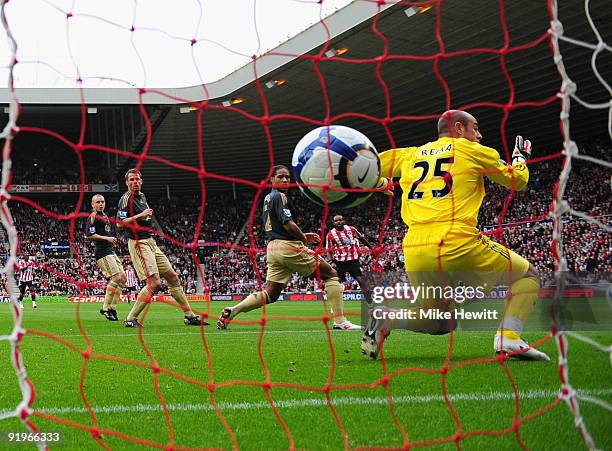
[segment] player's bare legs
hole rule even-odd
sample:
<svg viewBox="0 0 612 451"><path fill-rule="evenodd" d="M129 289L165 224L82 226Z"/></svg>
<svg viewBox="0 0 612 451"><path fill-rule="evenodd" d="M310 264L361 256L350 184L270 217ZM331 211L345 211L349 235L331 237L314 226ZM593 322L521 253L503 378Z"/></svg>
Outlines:
<svg viewBox="0 0 612 451"><path fill-rule="evenodd" d="M271 281L267 281L264 290L259 292L251 293L244 299L234 307L228 307L224 308L217 322L217 329L226 329L230 321L238 314L248 312L261 307L265 304L269 304L274 302L278 299L286 284Z"/></svg>
<svg viewBox="0 0 612 451"><path fill-rule="evenodd" d="M107 284L104 303L100 312L108 319L112 321L117 321L116 305L120 297L126 282L126 277L125 272L121 271L113 275L110 279L109 283Z"/></svg>
<svg viewBox="0 0 612 451"><path fill-rule="evenodd" d="M265 304L269 304L275 302L283 291L285 284L272 281L267 281L265 289L260 292L252 293L234 307L228 307L224 308L217 323L218 329L226 329L230 321L240 313L248 312L260 307ZM327 297L331 304L334 315L334 324L339 328L347 330L359 328L346 320L343 313L343 304L342 289L339 283L336 271L325 260L319 259L319 274L325 285L325 290Z"/></svg>
<svg viewBox="0 0 612 451"><path fill-rule="evenodd" d="M156 293L161 289L161 281L159 274L155 273L148 276L143 287L138 294L134 305L126 317L126 323L135 321L145 308L147 303L152 297Z"/></svg>
<svg viewBox="0 0 612 451"><path fill-rule="evenodd" d="M207 325L209 324L201 321L197 315L193 312L187 299L177 273L173 270L171 270L162 275L167 282L170 294L179 305L184 312L185 318L185 323L189 325L200 325L200 323Z"/></svg>
<svg viewBox="0 0 612 451"><path fill-rule="evenodd" d="M115 296L111 304L113 308L115 307L125 286L126 282L126 275L124 271L121 271L111 277L111 281L117 289L115 291Z"/></svg>
<svg viewBox="0 0 612 451"><path fill-rule="evenodd" d="M187 300L183 289L180 283L178 276L174 270L170 270L163 275L164 279L168 282L169 291L171 295L184 312L185 318L185 323L189 325L194 325L207 324L202 322L199 318L192 310ZM161 279L158 273L148 276L145 285L138 294L135 304L126 318L126 322L131 322L137 319L144 309L148 300L154 295L161 290Z"/></svg>
<svg viewBox="0 0 612 451"><path fill-rule="evenodd" d="M33 308L37 308L36 299L37 295L32 286L30 285L28 289L29 291L30 296L32 300L32 306ZM18 299L20 308L23 308L23 302L22 302L25 295L25 291L26 289L25 287L22 283L20 286L20 294Z"/></svg>
<svg viewBox="0 0 612 451"><path fill-rule="evenodd" d="M322 259L318 259L318 267L321 278L324 282L327 298L331 305L333 317L333 329L350 330L360 329L360 327L351 323L351 322L346 319L343 308L344 304L343 297L343 290L339 282L339 278L336 270L326 261Z"/></svg>

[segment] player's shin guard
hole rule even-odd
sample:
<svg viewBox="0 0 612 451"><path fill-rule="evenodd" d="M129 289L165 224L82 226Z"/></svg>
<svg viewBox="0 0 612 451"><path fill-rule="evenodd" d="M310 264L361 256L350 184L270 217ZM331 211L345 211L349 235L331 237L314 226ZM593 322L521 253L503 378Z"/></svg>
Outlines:
<svg viewBox="0 0 612 451"><path fill-rule="evenodd" d="M238 304L233 307L233 317L239 313L252 311L257 308L261 308L262 304L268 304L274 302L270 300L268 293L264 289L264 291L252 293L250 294Z"/></svg>
<svg viewBox="0 0 612 451"><path fill-rule="evenodd" d="M502 334L508 338L515 340L519 339L523 328L523 324L533 309L538 296L540 285L539 279L535 277L528 277L517 280L512 286L506 302L506 312L497 332Z"/></svg>
<svg viewBox="0 0 612 451"><path fill-rule="evenodd" d="M333 277L325 280L325 291L328 300L331 304L334 315L333 323L343 323L346 319L343 313L343 291L341 286L337 277Z"/></svg>
<svg viewBox="0 0 612 451"><path fill-rule="evenodd" d="M171 295L183 310L186 317L190 317L195 316L190 306L183 289L181 285L176 286L169 286L169 291Z"/></svg>

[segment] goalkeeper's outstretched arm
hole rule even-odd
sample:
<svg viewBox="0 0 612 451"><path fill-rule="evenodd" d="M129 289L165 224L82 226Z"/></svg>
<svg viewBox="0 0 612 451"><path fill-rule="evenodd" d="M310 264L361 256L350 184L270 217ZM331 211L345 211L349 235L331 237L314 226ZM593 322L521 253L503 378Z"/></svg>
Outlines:
<svg viewBox="0 0 612 451"><path fill-rule="evenodd" d="M409 157L411 152L417 149L414 147L409 147L407 148L397 148L388 150L379 154L381 165L381 177L376 187L378 189L386 195L393 196L393 191L394 187L393 182L393 178L401 177L401 169L403 164Z"/></svg>
<svg viewBox="0 0 612 451"><path fill-rule="evenodd" d="M483 156L482 160L487 177L491 180L509 189L520 191L524 190L527 185L529 178L529 171L526 163L531 154L531 142L518 135L515 141L515 146L512 155L512 165L508 164L499 158L499 154L496 150L483 146Z"/></svg>

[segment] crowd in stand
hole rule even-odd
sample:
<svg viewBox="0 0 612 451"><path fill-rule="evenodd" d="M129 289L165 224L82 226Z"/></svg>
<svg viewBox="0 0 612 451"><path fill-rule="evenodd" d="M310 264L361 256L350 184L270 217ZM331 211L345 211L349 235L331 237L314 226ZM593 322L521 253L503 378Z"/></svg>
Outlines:
<svg viewBox="0 0 612 451"><path fill-rule="evenodd" d="M75 152L59 145L51 145L35 146L31 145L27 147L27 152L20 148L13 155L12 164L12 184L17 185L26 184L62 184L71 183L76 184L81 183L81 176L80 167ZM113 175L108 163L103 160L106 164L100 164L100 153L86 152L82 154L85 172L86 183L107 183Z"/></svg>
<svg viewBox="0 0 612 451"><path fill-rule="evenodd" d="M199 243L195 259L191 249L174 244L162 237L156 239L179 274L187 293L194 293L200 288L215 293L246 293L258 288L265 279L265 245L260 222L260 205L256 206L252 229L248 225L253 196L247 195L216 194L208 197L199 235L195 236L197 219L202 205L195 199L164 199L147 196L164 235L184 245ZM553 197L553 186L558 181L562 160L556 159L531 165L531 180L527 189L510 197L507 190L487 182L485 199L479 217L479 227L530 261L537 267L545 281L551 281L554 268L551 249L552 221L547 217ZM81 293L103 292L105 282L94 261L92 244L84 239L86 219L89 211L89 196L82 208L83 216L75 221L72 240L70 236L70 221L51 218L23 203L13 202L8 203L21 239L20 255L24 256L37 255L39 291L45 294L78 294L79 290L73 282L85 282L89 285ZM379 246L374 253L364 248L364 269L370 273L403 275L403 257L400 244L407 229L400 217L401 196L398 189L393 200L376 193L367 202L367 208L358 208L342 211L346 223L356 227L371 242ZM612 271L612 245L611 234L595 224L567 215L563 219L563 254L572 272L599 274ZM601 222L611 226L610 171L600 166L575 160L564 194L571 208L597 218ZM304 231L321 231L325 210L309 202L295 190L289 194L296 221ZM65 197L30 198L56 214L66 214L74 211L76 201L68 202ZM49 239L71 242L71 250L54 255L41 252L40 243ZM296 276L289 281L287 291L317 290L315 279ZM129 265L126 241L120 232L116 252ZM109 196L107 200L107 213L112 217L116 212L117 198ZM326 230L331 226L331 219L338 211L328 210L326 218ZM357 288L355 282L349 279L345 288ZM6 254L7 248L5 235L0 252ZM204 278L198 283L200 270ZM496 227L501 223L503 231Z"/></svg>

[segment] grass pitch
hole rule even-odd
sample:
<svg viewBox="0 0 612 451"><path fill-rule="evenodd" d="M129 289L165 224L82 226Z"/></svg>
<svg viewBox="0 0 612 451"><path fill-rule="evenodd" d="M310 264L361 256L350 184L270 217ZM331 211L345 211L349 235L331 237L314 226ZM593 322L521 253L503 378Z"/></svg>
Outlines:
<svg viewBox="0 0 612 451"><path fill-rule="evenodd" d="M217 331L212 325L202 329L182 325L182 313L165 304L153 305L146 317L141 340L137 330L124 328L122 322L110 323L98 313L100 304L72 304L62 300L41 300L36 311L26 302L24 326L28 331L21 346L28 374L36 390L32 420L42 431L62 431L64 441L51 449L76 450L101 448L90 432L93 427L101 431L100 443L114 449L164 448L173 443L174 448L307 449L331 449L389 447L400 448L406 443L434 449L456 449L455 434L459 431L466 436L459 443L461 449L521 449L520 443L531 450L586 449L565 402L556 402L559 383L556 345L550 340L540 347L552 357L551 363L510 361L504 366L495 361L470 362L492 357L492 332L458 332L453 335L450 369L444 378L441 372L449 351L449 336L430 336L395 330L386 342L384 363L365 360L359 350L361 331L326 331L323 322L306 320L325 315L321 302L281 302L268 306L265 333L261 334L260 310L239 317L254 324L232 324L228 331ZM611 404L612 398L610 356L570 337L569 357L570 379L573 387ZM15 408L21 399L7 341L0 341L0 416ZM587 426L599 449L612 449L612 413L598 405L583 402L579 405ZM13 323L8 304L0 304L0 335L9 334ZM20 420L10 418L0 421L0 430L23 430ZM584 334L605 345L612 342L611 332L589 332ZM524 335L530 342L546 336L546 332L532 332ZM225 303L211 303L210 314L215 318ZM119 304L119 317L123 318L131 306ZM347 303L347 310L358 314L359 303ZM519 401L514 400L512 384L518 388ZM206 304L194 303L195 309L205 309ZM90 359L83 357L90 343ZM444 390L449 394L450 404L445 403Z"/></svg>

